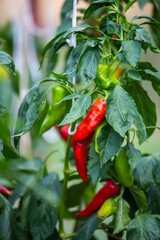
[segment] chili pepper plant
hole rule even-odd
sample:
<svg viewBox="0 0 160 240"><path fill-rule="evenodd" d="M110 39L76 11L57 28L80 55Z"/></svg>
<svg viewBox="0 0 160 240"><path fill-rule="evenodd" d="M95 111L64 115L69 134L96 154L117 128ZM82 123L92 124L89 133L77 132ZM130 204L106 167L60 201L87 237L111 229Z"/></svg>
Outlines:
<svg viewBox="0 0 160 240"><path fill-rule="evenodd" d="M158 106L153 97L153 93L160 97L160 73L152 62L144 60L144 56L150 53L157 56L160 52L160 19L159 14L160 8L158 0L151 1L105 0L84 0L85 8L76 7L77 15L75 19L75 5L73 9L73 1L66 0L62 6L61 17L61 23L56 34L44 47L41 53L40 66L43 70L44 78L33 84L21 103L18 111L16 125L14 132L7 124L7 111L2 101L0 107L0 148L1 152L0 169L0 239L5 240L11 239L42 240L60 240L64 239L83 240L123 239L130 240L160 240L160 154L147 149L142 151L142 147L155 132L160 130L158 120ZM57 156L53 143L51 151L45 149L47 145L43 136L54 128L64 146L59 148ZM27 132L31 135L33 159L28 159L19 152L21 139ZM142 9L150 2L152 10L150 15L140 15L132 16L129 20L126 16L133 6ZM6 52L0 52L0 63L14 72L15 68L12 58ZM43 155L36 155L35 142L40 141ZM55 69L61 58L58 56L63 56L63 63L60 71L56 73ZM56 158L60 159L61 164L60 171L55 167ZM73 24L73 18L78 22ZM47 163L50 156L51 162ZM158 139L156 144L160 144Z"/></svg>

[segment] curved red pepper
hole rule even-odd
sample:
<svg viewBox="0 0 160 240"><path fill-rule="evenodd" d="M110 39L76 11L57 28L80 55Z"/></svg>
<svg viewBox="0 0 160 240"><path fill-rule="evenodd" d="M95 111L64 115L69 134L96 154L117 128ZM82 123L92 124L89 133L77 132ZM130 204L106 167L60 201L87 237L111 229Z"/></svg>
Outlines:
<svg viewBox="0 0 160 240"><path fill-rule="evenodd" d="M85 118L83 120L78 127L76 132L73 136L73 141L76 142L80 142L87 138L96 128L103 120L105 118L106 110L106 102L104 99L100 98L92 105L92 106L89 111Z"/></svg>
<svg viewBox="0 0 160 240"><path fill-rule="evenodd" d="M88 180L87 173L87 158L89 149L89 145L92 139L93 135L92 133L90 136L83 141L81 142L74 142L72 143L73 147L73 149L75 160L76 167L78 172L80 176L83 180L85 182L89 181Z"/></svg>
<svg viewBox="0 0 160 240"><path fill-rule="evenodd" d="M112 198L116 196L120 193L120 190L115 184L112 180L108 180L104 186L99 190L93 199L85 209L76 214L76 216L81 217L88 217L94 213L99 210L102 205L107 199Z"/></svg>
<svg viewBox="0 0 160 240"><path fill-rule="evenodd" d="M55 127L58 132L64 141L67 142L69 135L68 131L70 126L68 125L64 125L60 130L56 124Z"/></svg>
<svg viewBox="0 0 160 240"><path fill-rule="evenodd" d="M0 193L4 195L9 196L11 195L11 191L10 191L5 187L1 185L0 186Z"/></svg>

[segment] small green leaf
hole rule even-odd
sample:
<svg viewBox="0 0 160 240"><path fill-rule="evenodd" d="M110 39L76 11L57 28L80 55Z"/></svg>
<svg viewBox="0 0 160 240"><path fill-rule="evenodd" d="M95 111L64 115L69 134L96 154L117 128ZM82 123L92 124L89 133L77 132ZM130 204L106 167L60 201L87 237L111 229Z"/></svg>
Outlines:
<svg viewBox="0 0 160 240"><path fill-rule="evenodd" d="M89 175L94 186L96 184L100 176L100 155L96 152L94 147L94 143L92 143L90 144L89 153L89 158L87 166L88 171L88 175Z"/></svg>
<svg viewBox="0 0 160 240"><path fill-rule="evenodd" d="M75 238L75 240L90 240L97 227L99 221L96 215L92 217L79 228L77 234Z"/></svg>
<svg viewBox="0 0 160 240"><path fill-rule="evenodd" d="M141 152L133 146L134 145L130 143L126 145L126 154L130 165L132 170L136 167L139 162L140 164L141 158Z"/></svg>
<svg viewBox="0 0 160 240"><path fill-rule="evenodd" d="M131 82L125 86L125 88L130 95L131 95L135 102L138 110L143 120L146 127L151 126L156 126L157 119L155 103L151 100L148 94L139 83L140 82L134 81ZM151 136L155 129L153 128L147 128L146 131L147 131L147 135L148 137Z"/></svg>
<svg viewBox="0 0 160 240"><path fill-rule="evenodd" d="M147 211L148 206L147 199L147 198L143 190L139 187L135 185L134 185L129 188L129 189L136 203L139 208L140 209L144 211Z"/></svg>
<svg viewBox="0 0 160 240"><path fill-rule="evenodd" d="M85 53L84 53L80 61L78 73L79 76L81 81L84 85L85 86L89 84L93 79L95 79L98 67L98 64L100 60L100 49L97 47L95 47L90 49Z"/></svg>
<svg viewBox="0 0 160 240"><path fill-rule="evenodd" d="M38 82L37 84L35 84L27 94L24 99L20 106L18 113L18 117L16 127L14 141L15 139L15 142L16 146L18 142L20 137L31 129L36 121L41 115L44 109L46 101L47 95L51 87L49 84L48 88L45 91L41 92L40 91L40 86Z"/></svg>
<svg viewBox="0 0 160 240"><path fill-rule="evenodd" d="M70 112L68 113L59 125L65 125L73 122L80 118L86 111L89 107L91 103L91 96L88 94L84 94L80 96L75 102L71 108Z"/></svg>
<svg viewBox="0 0 160 240"><path fill-rule="evenodd" d="M127 239L130 240L137 240L135 239L142 240L148 240L155 239L156 240L160 239L160 225L156 218L154 216L147 213L145 213L140 215L139 215L129 223L127 230Z"/></svg>
<svg viewBox="0 0 160 240"><path fill-rule="evenodd" d="M0 194L0 239L8 239L6 240L10 239L11 233L11 224L10 220L11 214L11 210L9 202Z"/></svg>
<svg viewBox="0 0 160 240"><path fill-rule="evenodd" d="M126 4L125 8L125 12L129 10L130 8L137 0L132 0L132 1Z"/></svg>
<svg viewBox="0 0 160 240"><path fill-rule="evenodd" d="M142 80L141 76L137 71L133 70L130 70L126 72L125 75L126 75L130 78L137 81L141 81Z"/></svg>
<svg viewBox="0 0 160 240"><path fill-rule="evenodd" d="M150 156L146 157L143 157L139 164L136 167L133 172L135 176L135 178L138 183L139 186L146 191L148 191L154 183L155 182L154 173L157 166L157 160L154 158Z"/></svg>
<svg viewBox="0 0 160 240"><path fill-rule="evenodd" d="M89 7L87 9L84 14L84 19L88 18L91 14L92 14L98 9L103 7L104 6L110 5L111 3L111 1L109 0L95 0L94 2L93 0L93 4L92 2Z"/></svg>
<svg viewBox="0 0 160 240"><path fill-rule="evenodd" d="M98 138L98 147L100 155L100 158L101 164L104 164L113 157L115 156L123 142L124 139L115 131L114 130L114 129L107 125L108 126L103 127Z"/></svg>
<svg viewBox="0 0 160 240"><path fill-rule="evenodd" d="M140 40L144 41L144 42L149 44L151 47L156 48L155 44L152 39L148 32L143 28L141 27L137 29L136 30L136 34L139 38Z"/></svg>
<svg viewBox="0 0 160 240"><path fill-rule="evenodd" d="M130 41L126 41L122 42L122 48L125 58L128 63L130 63L131 66L136 67L137 64L140 58L141 52L141 43L135 40L128 40Z"/></svg>
<svg viewBox="0 0 160 240"><path fill-rule="evenodd" d="M90 144L89 153L89 158L87 166L88 171L88 175L89 175L94 186L97 182L98 182L99 178L104 178L106 179L108 175L108 179L110 177L108 173L109 167L110 169L111 162L109 161L105 164L102 165L100 160L100 156L95 150L94 142Z"/></svg>
<svg viewBox="0 0 160 240"><path fill-rule="evenodd" d="M11 138L9 129L7 125L8 121L7 120L7 111L5 106L4 103L3 99L0 96L0 138L5 144L10 145L10 140Z"/></svg>
<svg viewBox="0 0 160 240"><path fill-rule="evenodd" d="M144 71L145 73L150 75L154 77L158 80L160 80L160 72L155 72L150 69L145 69Z"/></svg>
<svg viewBox="0 0 160 240"><path fill-rule="evenodd" d="M141 9L143 9L143 8L148 2L148 0L138 0L138 3Z"/></svg>
<svg viewBox="0 0 160 240"><path fill-rule="evenodd" d="M146 19L158 25L160 25L160 24L159 20L158 22L157 19L154 18L147 15L142 15L144 14L140 15L136 15L132 18L132 22L133 21L141 19ZM144 0L140 0L142 1Z"/></svg>
<svg viewBox="0 0 160 240"><path fill-rule="evenodd" d="M137 110L136 116L134 122L135 127L136 125L137 131L137 136L139 140L139 144L141 144L145 141L147 140L147 136L146 127L144 123L144 121L142 117Z"/></svg>
<svg viewBox="0 0 160 240"><path fill-rule="evenodd" d="M120 29L119 25L115 22L109 19L108 19L106 23L106 27L108 34L118 34L120 30Z"/></svg>
<svg viewBox="0 0 160 240"><path fill-rule="evenodd" d="M65 0L62 7L61 12L61 18L66 20L67 19L69 18L73 10L73 0ZM80 0L76 1L79 2L79 1Z"/></svg>
<svg viewBox="0 0 160 240"><path fill-rule="evenodd" d="M107 106L107 111L106 118L108 122L113 128L113 129L123 137L125 137L124 136L133 123L135 118L137 109L134 101L122 87L118 84L117 85L109 96L107 102L108 102Z"/></svg>
<svg viewBox="0 0 160 240"><path fill-rule="evenodd" d="M66 75L71 79L76 73L76 69L81 57L82 57L83 54L86 50L88 46L85 42L82 42L82 43L78 45L74 48L73 49L71 52L67 61L66 71L63 73Z"/></svg>
<svg viewBox="0 0 160 240"><path fill-rule="evenodd" d="M120 198L118 202L118 208L114 218L115 227L114 228L114 234L117 234L125 229L128 224L130 220L129 214L130 208L127 202L122 198Z"/></svg>
<svg viewBox="0 0 160 240"><path fill-rule="evenodd" d="M79 205L81 201L81 195L84 190L86 186L82 183L78 184L76 184L72 186L68 189L67 194L66 204L67 208L71 208ZM73 197L74 195L74 199Z"/></svg>
<svg viewBox="0 0 160 240"><path fill-rule="evenodd" d="M1 65L8 68L12 73L15 73L15 65L13 60L11 56L5 52L4 51L0 51L0 65Z"/></svg>

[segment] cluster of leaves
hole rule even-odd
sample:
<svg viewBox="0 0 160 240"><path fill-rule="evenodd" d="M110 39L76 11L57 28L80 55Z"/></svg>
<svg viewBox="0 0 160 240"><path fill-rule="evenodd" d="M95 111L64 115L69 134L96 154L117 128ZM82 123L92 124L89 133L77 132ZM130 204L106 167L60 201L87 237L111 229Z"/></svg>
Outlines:
<svg viewBox="0 0 160 240"><path fill-rule="evenodd" d="M141 62L141 53L149 50L155 53L159 53L158 33L154 37L154 41L149 33L142 25L149 24L154 32L157 33L160 25L159 18L156 17L159 10L159 4L157 0L152 1L154 9L154 17L144 16L134 16L129 23L124 14L136 1L125 1L125 8L120 0L85 0L89 8L77 10L84 16L79 18L78 27L71 27L73 1L65 0L61 13L62 23L58 29L57 34L46 46L42 53L41 66L45 58L49 57L47 71L56 64L57 56L68 43L72 44L72 37L76 34L77 42L76 47L68 47L66 66L61 74L52 73L45 79L36 83L26 95L19 109L13 145L9 127L7 127L7 113L4 103L0 99L0 121L1 125L0 134L0 181L13 190L12 196L7 199L0 195L0 239L54 239L71 238L80 240L99 239L95 232L100 229L111 239L145 239L151 240L160 238L160 204L159 200L160 178L159 172L160 166L160 156L141 156L140 152L131 141L126 142L126 138L134 129L141 144L147 140L153 133L156 127L157 119L156 106L141 83L150 81L154 91L160 96L160 73L148 62ZM87 168L90 181L87 185L80 182L77 174L71 175L68 180L71 184L63 196L64 181L60 182L56 173L47 173L46 162L38 158L28 161L24 157L20 156L17 150L21 136L36 126L40 126L46 113L47 96L54 83L63 83L74 92L63 100L74 99L70 112L66 115L60 125L72 124L82 119L95 99L99 96L106 94L104 90L97 87L94 81L97 73L98 65L102 61L106 64L110 65L118 63L117 67L123 68L123 73L120 78L119 82L113 90L108 92L106 121L107 125L103 127L96 141L99 151L95 151L95 141L90 144ZM113 160L123 143L127 143L125 148L129 163L134 176L134 185L126 189L118 204L118 209L115 215L103 222L99 221L96 215L91 216L87 221L80 222L75 216L74 212L67 211L73 208L79 209L82 201L86 204L93 198L98 183L110 178L119 183L118 179L114 174ZM66 218L71 218L75 220L74 233L69 235L60 233L57 227L58 216ZM12 58L4 52L0 52L0 64L8 68L13 72L15 71ZM142 9L148 1L138 0L139 5ZM60 209L59 205L63 200L66 209ZM140 24L135 23L139 19L144 21ZM74 168L72 152L71 154L71 163Z"/></svg>

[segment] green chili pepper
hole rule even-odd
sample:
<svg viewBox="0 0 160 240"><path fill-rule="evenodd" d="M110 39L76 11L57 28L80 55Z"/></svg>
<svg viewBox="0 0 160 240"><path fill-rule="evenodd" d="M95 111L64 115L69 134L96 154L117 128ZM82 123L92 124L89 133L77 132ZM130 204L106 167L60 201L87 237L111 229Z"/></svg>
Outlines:
<svg viewBox="0 0 160 240"><path fill-rule="evenodd" d="M56 84L52 89L52 101L47 113L47 114L41 126L40 130L40 134L41 134L48 130L55 125L60 123L65 116L69 111L72 103L71 100L67 100L61 101L63 98L70 94L70 93L67 88L66 88L62 85Z"/></svg>
<svg viewBox="0 0 160 240"><path fill-rule="evenodd" d="M118 176L119 180L124 186L128 187L132 186L134 181L130 165L128 161L128 159L125 148L124 146L123 148L121 148L118 154L115 159L114 164L115 162L115 169Z"/></svg>
<svg viewBox="0 0 160 240"><path fill-rule="evenodd" d="M118 201L117 199L109 198L111 199L106 200L103 204L98 212L98 214L97 215L99 219L103 220L112 215L117 211L118 205Z"/></svg>
<svg viewBox="0 0 160 240"><path fill-rule="evenodd" d="M101 88L107 90L113 89L119 82L118 80L122 73L122 69L120 68L115 69L114 65L109 67L109 66L105 64L99 64L97 74L95 80L96 85Z"/></svg>

